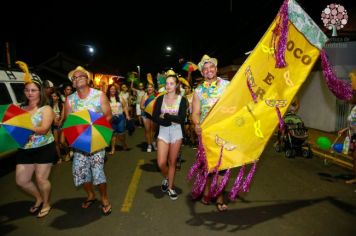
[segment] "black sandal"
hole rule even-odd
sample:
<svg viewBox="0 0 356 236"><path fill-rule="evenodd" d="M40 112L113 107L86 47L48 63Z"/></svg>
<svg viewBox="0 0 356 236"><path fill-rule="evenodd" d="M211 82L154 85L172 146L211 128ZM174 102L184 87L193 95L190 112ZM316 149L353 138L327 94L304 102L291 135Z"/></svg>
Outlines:
<svg viewBox="0 0 356 236"><path fill-rule="evenodd" d="M104 216L107 216L111 214L112 210L111 204L106 204L108 205L102 205L102 212ZM107 210L105 209L110 208Z"/></svg>
<svg viewBox="0 0 356 236"><path fill-rule="evenodd" d="M82 208L86 209L92 206L97 200L96 198L89 200L85 200L82 204Z"/></svg>

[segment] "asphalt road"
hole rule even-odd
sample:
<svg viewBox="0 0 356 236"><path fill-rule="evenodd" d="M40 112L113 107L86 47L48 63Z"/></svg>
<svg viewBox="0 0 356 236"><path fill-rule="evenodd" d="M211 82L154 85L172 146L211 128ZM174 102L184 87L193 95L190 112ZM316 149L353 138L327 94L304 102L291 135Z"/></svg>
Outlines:
<svg viewBox="0 0 356 236"><path fill-rule="evenodd" d="M28 214L29 207L33 204L33 200L16 186L13 168L8 168L5 172L3 161L0 179L0 235L34 235L38 236L75 235L193 235L197 236L204 235L328 235L348 236L356 235L356 185L345 185L344 180L351 175L351 171L331 164L326 165L320 158L306 159L299 157L292 159L286 159L283 154L276 153L270 143L260 158L249 192L240 195L236 202L229 202L229 210L225 212L217 212L215 205L206 206L197 201L192 201L190 194L191 183L186 180L187 173L193 162L195 150L187 146L182 147L183 161L181 170L177 172L175 185L180 197L175 202L160 191L161 176L157 169L155 161L155 152L147 153L143 151L143 129L136 129L134 135L128 138L128 144L132 149L128 151L117 151L114 156L110 156L106 163L109 196L114 210L110 216L102 216L98 202L88 209L82 209L80 206L85 197L83 188L74 188L71 171L71 161L53 166L50 178L52 185L51 203L53 208L47 217L40 219ZM236 176L236 169L232 174Z"/></svg>

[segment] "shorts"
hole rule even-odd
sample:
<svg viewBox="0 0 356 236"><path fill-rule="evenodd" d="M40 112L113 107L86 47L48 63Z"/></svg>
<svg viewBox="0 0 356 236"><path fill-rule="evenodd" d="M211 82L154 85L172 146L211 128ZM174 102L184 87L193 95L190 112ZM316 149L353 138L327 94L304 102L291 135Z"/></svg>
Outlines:
<svg viewBox="0 0 356 236"><path fill-rule="evenodd" d="M140 104L136 104L136 115L139 116L143 113L142 112L141 109Z"/></svg>
<svg viewBox="0 0 356 236"><path fill-rule="evenodd" d="M19 164L42 164L55 163L57 160L57 156L55 146L55 142L52 142L48 144L40 147L27 149L22 149L20 148L16 154L16 163Z"/></svg>
<svg viewBox="0 0 356 236"><path fill-rule="evenodd" d="M119 114L121 115L117 115L113 116L112 121L112 125L114 135L115 134L121 134L125 133L125 118L123 114Z"/></svg>
<svg viewBox="0 0 356 236"><path fill-rule="evenodd" d="M106 179L104 171L104 164L105 150L101 150L92 154L87 154L74 150L72 169L73 178L75 186L77 187L85 183L90 182L96 185L103 183L106 183Z"/></svg>
<svg viewBox="0 0 356 236"><path fill-rule="evenodd" d="M161 126L159 127L159 131L158 138L162 140L166 143L174 143L179 140L183 139L183 135L181 125L179 124L172 124L172 125L167 127L163 126Z"/></svg>

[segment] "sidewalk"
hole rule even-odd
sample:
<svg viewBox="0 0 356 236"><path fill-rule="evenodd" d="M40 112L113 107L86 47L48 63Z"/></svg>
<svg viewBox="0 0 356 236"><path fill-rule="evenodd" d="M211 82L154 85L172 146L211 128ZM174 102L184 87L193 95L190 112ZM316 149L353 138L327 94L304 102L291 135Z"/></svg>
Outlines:
<svg viewBox="0 0 356 236"><path fill-rule="evenodd" d="M317 156L324 159L324 162L327 163L330 161L345 168L352 170L353 168L353 161L352 157L344 154L335 152L331 147L329 150L323 150L321 149L317 146L316 141L319 137L327 137L332 142L330 143L334 143L337 137L337 132L327 132L314 129L310 128L308 128L308 142L310 143L312 151L314 156ZM344 141L342 138L341 140L337 140L338 143L342 143Z"/></svg>

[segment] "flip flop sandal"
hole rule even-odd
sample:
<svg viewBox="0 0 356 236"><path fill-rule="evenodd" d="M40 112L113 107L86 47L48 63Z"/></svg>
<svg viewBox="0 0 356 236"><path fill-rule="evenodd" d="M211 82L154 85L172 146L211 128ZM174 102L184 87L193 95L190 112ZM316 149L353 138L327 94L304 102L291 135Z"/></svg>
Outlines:
<svg viewBox="0 0 356 236"><path fill-rule="evenodd" d="M52 208L50 207L46 209L40 209L42 210L38 213L37 218L43 218L48 215L50 211Z"/></svg>
<svg viewBox="0 0 356 236"><path fill-rule="evenodd" d="M32 214L36 214L42 209L43 203L44 202L40 203L41 204L37 206L33 206L29 209L29 213Z"/></svg>
<svg viewBox="0 0 356 236"><path fill-rule="evenodd" d="M210 205L210 198L206 196L203 196L201 199L201 203L205 205Z"/></svg>
<svg viewBox="0 0 356 236"><path fill-rule="evenodd" d="M111 204L107 204L109 205L102 205L102 212L104 216L107 216L111 214L112 210ZM110 208L107 210L105 209Z"/></svg>
<svg viewBox="0 0 356 236"><path fill-rule="evenodd" d="M82 208L86 209L92 206L97 200L96 197L95 199L87 200L82 203Z"/></svg>
<svg viewBox="0 0 356 236"><path fill-rule="evenodd" d="M217 210L220 212L223 212L228 210L228 208L226 204L224 203L216 203Z"/></svg>

